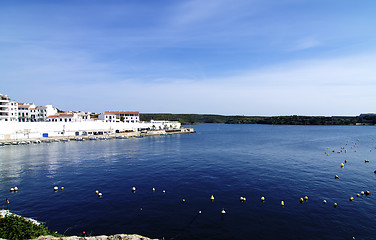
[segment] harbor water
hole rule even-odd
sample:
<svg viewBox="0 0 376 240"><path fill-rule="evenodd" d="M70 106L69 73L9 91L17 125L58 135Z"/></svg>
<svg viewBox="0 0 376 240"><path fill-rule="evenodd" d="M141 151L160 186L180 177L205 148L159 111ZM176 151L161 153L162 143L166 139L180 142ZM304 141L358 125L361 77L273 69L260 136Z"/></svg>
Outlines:
<svg viewBox="0 0 376 240"><path fill-rule="evenodd" d="M292 126L201 124L193 126L197 133L99 141L58 142L0 147L0 209L8 207L11 212L44 222L49 229L67 235L95 235L123 233L137 233L151 238L180 239L354 239L376 239L375 219L376 211L376 128L372 126ZM17 192L10 192L11 187L19 187ZM361 191L370 191L370 195L362 195ZM307 195L308 200L299 201ZM103 194L99 198L96 190ZM8 197L9 205L5 204Z"/></svg>

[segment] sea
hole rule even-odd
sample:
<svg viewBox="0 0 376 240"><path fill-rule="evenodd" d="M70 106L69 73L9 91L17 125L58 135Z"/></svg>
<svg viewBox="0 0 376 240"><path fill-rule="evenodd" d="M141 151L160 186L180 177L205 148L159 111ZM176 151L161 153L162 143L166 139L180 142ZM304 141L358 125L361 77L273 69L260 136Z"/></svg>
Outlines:
<svg viewBox="0 0 376 240"><path fill-rule="evenodd" d="M376 239L376 131L376 126L307 126L200 124L192 126L197 133L165 135L140 138L116 139L103 141L59 142L0 147L0 209L8 207L11 212L43 222L52 231L67 235L85 236L108 235L123 233L135 233L152 238L165 239L347 239ZM10 192L11 187L19 187L17 192ZM369 196L361 192L369 191ZM308 200L299 201L307 196Z"/></svg>

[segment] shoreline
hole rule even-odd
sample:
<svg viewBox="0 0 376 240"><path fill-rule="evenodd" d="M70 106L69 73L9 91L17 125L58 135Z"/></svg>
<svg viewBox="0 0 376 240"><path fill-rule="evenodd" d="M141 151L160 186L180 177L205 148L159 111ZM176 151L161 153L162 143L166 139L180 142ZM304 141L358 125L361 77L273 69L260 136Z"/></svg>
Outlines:
<svg viewBox="0 0 376 240"><path fill-rule="evenodd" d="M48 143L59 142L78 141L93 140L97 141L115 139L119 139L136 138L150 136L167 135L178 134L191 133L195 133L194 128L179 128L181 129L165 130L152 130L144 132L140 131L125 132L121 133L116 133L97 135L90 135L68 136L42 137L38 138L22 139L14 139L0 140L0 146L13 145L24 145L31 144Z"/></svg>
<svg viewBox="0 0 376 240"><path fill-rule="evenodd" d="M114 234L116 235L112 235L106 236L108 235L88 236L84 236L86 237L80 236L75 236L59 237L49 236L51 235L45 236L41 236L35 239L36 240L83 240L81 239L90 240L157 240L159 239L154 239L143 236L136 234Z"/></svg>
<svg viewBox="0 0 376 240"><path fill-rule="evenodd" d="M57 237L50 235L39 236L38 238L35 238L35 240L77 240L81 239L94 240L112 240L116 239L129 240L159 240L157 239L153 239L143 236L136 234L115 234L113 235L108 235L110 236L105 235L91 236L71 236ZM34 219L25 217L11 212L8 210L1 209L0 212L0 218L3 218L9 216L7 215L12 215L23 218L30 222L32 224L40 226L41 224L42 223Z"/></svg>

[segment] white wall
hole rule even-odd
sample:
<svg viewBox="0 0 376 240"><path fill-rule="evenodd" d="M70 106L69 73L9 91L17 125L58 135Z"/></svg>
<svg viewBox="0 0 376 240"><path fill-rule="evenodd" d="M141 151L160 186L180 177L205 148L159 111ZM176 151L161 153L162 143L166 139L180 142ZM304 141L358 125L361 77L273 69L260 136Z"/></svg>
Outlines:
<svg viewBox="0 0 376 240"><path fill-rule="evenodd" d="M145 129L150 128L154 125L159 129L164 129L165 125L160 125L156 123L145 122L133 123L114 122L110 123L109 122L105 122L99 120L99 121L66 122L0 122L0 140L14 140L29 139L42 138L44 133L48 134L49 137L64 136L75 136L78 131L81 136L82 132L103 131L114 133L118 130L121 131L129 131L131 130L136 131L140 128ZM174 128L180 128L180 123Z"/></svg>

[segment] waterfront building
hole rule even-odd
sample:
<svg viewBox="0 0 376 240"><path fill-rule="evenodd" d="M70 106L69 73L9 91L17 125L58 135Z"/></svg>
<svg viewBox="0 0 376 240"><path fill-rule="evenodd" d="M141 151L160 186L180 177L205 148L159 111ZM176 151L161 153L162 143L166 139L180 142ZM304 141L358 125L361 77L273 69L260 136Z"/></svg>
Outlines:
<svg viewBox="0 0 376 240"><path fill-rule="evenodd" d="M46 121L47 122L77 122L86 121L90 120L90 116L91 115L80 112L76 113L72 112L67 112L69 113L55 113L57 114L47 116Z"/></svg>
<svg viewBox="0 0 376 240"><path fill-rule="evenodd" d="M18 103L18 121L21 122L32 122L36 121L35 118L35 110L36 106L34 104L30 103Z"/></svg>
<svg viewBox="0 0 376 240"><path fill-rule="evenodd" d="M53 115L57 113L57 109L52 107L52 105L47 105L43 107L43 106L36 107L35 109L31 109L34 116L35 115L36 122L42 122L46 121L48 116Z"/></svg>
<svg viewBox="0 0 376 240"><path fill-rule="evenodd" d="M152 131L153 130L170 129L180 129L181 127L181 123L177 121L169 121L163 120L159 121L151 120L150 122Z"/></svg>
<svg viewBox="0 0 376 240"><path fill-rule="evenodd" d="M58 113L58 110L51 105L41 106L36 106L31 103L18 103L12 100L6 95L0 94L0 127L0 141L35 139L47 137L64 137L75 136L100 135L120 133L139 132L146 133L150 130L160 131L155 134L165 134L169 132L181 132L181 123L174 121L161 121L141 122L138 111L106 111L98 116L98 114L79 112L66 112Z"/></svg>
<svg viewBox="0 0 376 240"><path fill-rule="evenodd" d="M139 121L139 112L135 111L105 111L104 113L99 115L98 118L98 119L103 121L106 122L117 122L134 123L138 123Z"/></svg>
<svg viewBox="0 0 376 240"><path fill-rule="evenodd" d="M0 94L0 121L5 121L14 122L18 121L18 106L17 102L13 101L6 95L4 95Z"/></svg>

